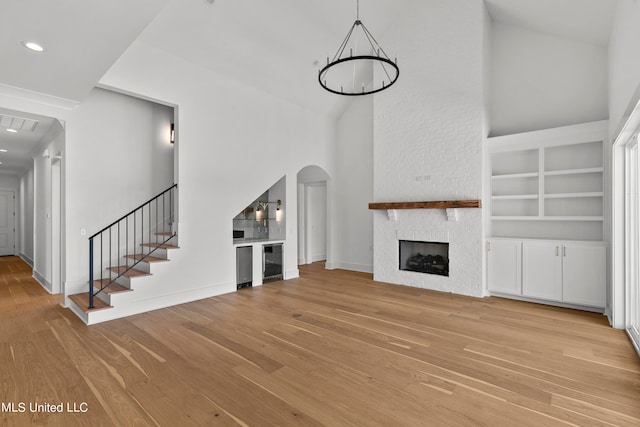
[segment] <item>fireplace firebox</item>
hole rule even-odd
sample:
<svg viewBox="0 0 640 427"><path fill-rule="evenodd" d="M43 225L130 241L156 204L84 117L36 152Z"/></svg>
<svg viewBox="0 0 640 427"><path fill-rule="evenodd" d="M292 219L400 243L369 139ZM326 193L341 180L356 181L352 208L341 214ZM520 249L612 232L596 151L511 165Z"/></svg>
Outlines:
<svg viewBox="0 0 640 427"><path fill-rule="evenodd" d="M405 271L410 271L422 273L449 276L449 243L399 240L399 269Z"/></svg>

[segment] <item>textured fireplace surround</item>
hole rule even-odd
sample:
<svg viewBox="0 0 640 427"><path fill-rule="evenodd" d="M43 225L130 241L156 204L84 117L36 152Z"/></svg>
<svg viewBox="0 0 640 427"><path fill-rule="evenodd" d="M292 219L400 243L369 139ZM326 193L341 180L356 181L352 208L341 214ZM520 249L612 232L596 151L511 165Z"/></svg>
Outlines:
<svg viewBox="0 0 640 427"><path fill-rule="evenodd" d="M482 234L479 225L481 221L481 209L461 209L458 213L458 221L449 221L445 211L441 209L433 210L407 210L397 211L397 220L390 220L384 211L376 211L374 217L374 239L375 243L374 264L374 279L380 281L479 297L483 296L482 277ZM444 276L429 274L421 274L411 271L403 271L398 268L399 240L442 242L449 243L449 276Z"/></svg>
<svg viewBox="0 0 640 427"><path fill-rule="evenodd" d="M489 27L490 20L481 2L461 2L441 1L418 7L402 17L395 26L385 33L385 42L392 46L405 65L398 83L383 94L374 95L373 146L374 169L373 202L473 199L481 199L483 192L483 138L487 135L488 111L485 94L490 86ZM375 280L473 296L483 296L483 226L482 209L457 209L457 219L448 220L446 209L397 209L395 219L390 218L386 210L373 210L373 267ZM449 242L450 277L402 271L398 269L398 239ZM435 33L447 37L433 37Z"/></svg>

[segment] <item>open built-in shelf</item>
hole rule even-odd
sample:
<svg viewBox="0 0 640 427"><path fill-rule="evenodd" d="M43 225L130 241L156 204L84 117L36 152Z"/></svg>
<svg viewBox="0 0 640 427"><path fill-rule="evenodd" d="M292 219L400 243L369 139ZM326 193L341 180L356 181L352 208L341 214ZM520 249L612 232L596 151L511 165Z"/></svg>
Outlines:
<svg viewBox="0 0 640 427"><path fill-rule="evenodd" d="M481 208L481 200L452 200L450 201L435 201L413 202L391 202L369 203L369 210L388 210L411 209L442 209L465 208Z"/></svg>
<svg viewBox="0 0 640 427"><path fill-rule="evenodd" d="M608 127L604 121L588 124L494 137L487 140L487 151L489 155L487 207L489 220L487 230L490 237L584 240L603 241L605 234L605 175L605 141Z"/></svg>

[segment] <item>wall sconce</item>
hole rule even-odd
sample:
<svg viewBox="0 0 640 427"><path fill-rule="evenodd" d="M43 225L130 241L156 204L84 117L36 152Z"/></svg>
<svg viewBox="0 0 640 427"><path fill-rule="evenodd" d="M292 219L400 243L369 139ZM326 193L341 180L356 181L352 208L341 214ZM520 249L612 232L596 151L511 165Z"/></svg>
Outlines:
<svg viewBox="0 0 640 427"><path fill-rule="evenodd" d="M276 209L276 221L281 223L283 212L281 209L281 204L282 206L281 200L277 200Z"/></svg>
<svg viewBox="0 0 640 427"><path fill-rule="evenodd" d="M171 123L170 128L170 143L174 144L175 140L175 128L174 123Z"/></svg>
<svg viewBox="0 0 640 427"><path fill-rule="evenodd" d="M269 204L276 204L276 220L279 221L282 214L281 208L282 204L281 200L278 200L275 202L258 201L256 205L256 221L259 221L263 219L264 212L265 212Z"/></svg>

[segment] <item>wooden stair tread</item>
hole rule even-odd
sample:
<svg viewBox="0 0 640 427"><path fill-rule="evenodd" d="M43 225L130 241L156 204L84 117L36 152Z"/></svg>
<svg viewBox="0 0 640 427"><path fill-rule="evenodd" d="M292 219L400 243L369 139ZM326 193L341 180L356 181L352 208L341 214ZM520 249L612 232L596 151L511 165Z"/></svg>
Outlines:
<svg viewBox="0 0 640 427"><path fill-rule="evenodd" d="M126 258L138 261L139 260L141 260L144 256L144 258L143 262L152 263L164 262L168 262L169 260L165 258L158 257L140 254L133 254L135 255L130 255L126 256Z"/></svg>
<svg viewBox="0 0 640 427"><path fill-rule="evenodd" d="M106 303L96 296L94 296L94 308L89 310L89 292L84 293L69 295L70 300L74 302L83 312L88 313L102 310L112 308L111 306Z"/></svg>
<svg viewBox="0 0 640 427"><path fill-rule="evenodd" d="M141 246L152 247L152 248L171 249L179 249L179 247L171 244L151 243L142 243Z"/></svg>
<svg viewBox="0 0 640 427"><path fill-rule="evenodd" d="M148 276L152 275L151 274L146 272L134 269L130 269L126 272L127 268L126 266L122 266L118 267L113 267L109 268L109 270L115 273L123 276L129 278Z"/></svg>
<svg viewBox="0 0 640 427"><path fill-rule="evenodd" d="M173 236L174 234L173 232L169 232L165 231L166 232L155 232L154 234L158 236Z"/></svg>

